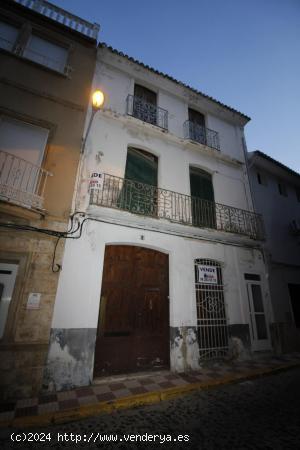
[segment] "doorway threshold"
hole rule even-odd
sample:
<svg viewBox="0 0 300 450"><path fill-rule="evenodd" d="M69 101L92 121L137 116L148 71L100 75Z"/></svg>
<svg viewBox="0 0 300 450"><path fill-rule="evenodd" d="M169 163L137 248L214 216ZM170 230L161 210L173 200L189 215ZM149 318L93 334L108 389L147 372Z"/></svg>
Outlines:
<svg viewBox="0 0 300 450"><path fill-rule="evenodd" d="M92 385L97 385L106 384L109 382L116 382L129 380L134 379L138 379L145 378L151 376L163 376L167 374L171 373L170 370L165 369L163 370L155 370L147 371L122 374L109 375L101 377L97 377L93 379Z"/></svg>

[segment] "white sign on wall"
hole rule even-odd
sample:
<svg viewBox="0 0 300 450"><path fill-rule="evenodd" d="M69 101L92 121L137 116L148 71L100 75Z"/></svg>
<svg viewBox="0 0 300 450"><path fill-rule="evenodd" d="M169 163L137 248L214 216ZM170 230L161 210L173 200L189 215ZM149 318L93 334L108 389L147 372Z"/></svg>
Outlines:
<svg viewBox="0 0 300 450"><path fill-rule="evenodd" d="M201 283L214 284L218 284L217 269L215 266L210 266L204 265L198 264L200 265L197 265L198 282Z"/></svg>
<svg viewBox="0 0 300 450"><path fill-rule="evenodd" d="M92 172L89 181L89 190L92 189L102 189L103 185L103 181L104 175L103 173L96 172Z"/></svg>
<svg viewBox="0 0 300 450"><path fill-rule="evenodd" d="M39 309L40 307L40 305L41 293L30 293L28 297L27 304L27 309Z"/></svg>

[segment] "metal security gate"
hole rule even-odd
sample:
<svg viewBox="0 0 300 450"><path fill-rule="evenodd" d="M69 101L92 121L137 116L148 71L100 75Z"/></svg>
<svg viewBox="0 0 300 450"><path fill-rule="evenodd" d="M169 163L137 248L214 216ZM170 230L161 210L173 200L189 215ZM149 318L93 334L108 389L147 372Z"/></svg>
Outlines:
<svg viewBox="0 0 300 450"><path fill-rule="evenodd" d="M213 260L201 259L195 259L195 280L197 311L197 325L199 349L201 359L223 358L228 352L228 330L225 307L221 267L219 263Z"/></svg>

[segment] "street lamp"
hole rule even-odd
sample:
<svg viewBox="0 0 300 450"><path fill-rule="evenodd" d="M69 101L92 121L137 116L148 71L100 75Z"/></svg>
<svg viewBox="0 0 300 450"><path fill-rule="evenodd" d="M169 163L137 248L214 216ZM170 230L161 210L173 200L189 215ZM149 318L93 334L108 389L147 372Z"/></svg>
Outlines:
<svg viewBox="0 0 300 450"><path fill-rule="evenodd" d="M98 89L93 92L91 99L92 101L92 112L90 118L85 136L82 143L81 153L83 154L85 149L86 141L96 112L100 110L103 107L105 99L104 93L100 90Z"/></svg>
<svg viewBox="0 0 300 450"><path fill-rule="evenodd" d="M92 104L93 108L95 111L100 110L104 103L104 95L102 91L100 90L96 90L92 95Z"/></svg>

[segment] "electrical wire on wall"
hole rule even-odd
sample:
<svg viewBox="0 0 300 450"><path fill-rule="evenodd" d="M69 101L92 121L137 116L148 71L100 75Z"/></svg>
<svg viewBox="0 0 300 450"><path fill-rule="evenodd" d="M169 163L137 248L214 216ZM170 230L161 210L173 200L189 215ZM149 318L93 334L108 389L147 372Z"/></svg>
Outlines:
<svg viewBox="0 0 300 450"><path fill-rule="evenodd" d="M65 232L26 225L21 225L8 222L4 223L0 221L0 227L5 228L23 231L28 231L37 232L51 236L58 237L54 248L51 271L55 273L60 271L62 267L60 264L55 263L56 253L60 239L81 239L84 224L88 221L92 221L102 223L110 223L111 225L124 226L128 228L142 229L146 232L146 229L135 225L123 224L112 222L107 220L103 220L90 217L85 217L87 213L80 211L75 211L70 217L70 228ZM156 233L172 235L182 237L184 237L182 233L169 230L165 230L149 229L148 231L156 232ZM218 243L225 243L221 239L207 238L194 235L196 236L189 236L193 239ZM259 245L255 246L230 242L229 245L240 247L256 249L263 253L263 249ZM76 221L76 216L80 216ZM80 217L83 219L80 223Z"/></svg>
<svg viewBox="0 0 300 450"><path fill-rule="evenodd" d="M75 227L74 221L74 217L78 214L83 214L76 212L70 218L70 225L69 229L65 232L43 228L36 227L28 225L24 225L7 222L0 222L0 227L3 228L16 230L23 231L35 232L45 234L49 236L57 237L56 243L55 243L53 255L51 268L53 273L56 273L60 271L62 266L59 264L55 263L56 255L57 248L60 240L69 238L78 239L81 237L82 232L82 228L79 221ZM73 236L73 235L80 230L80 234L77 236Z"/></svg>

